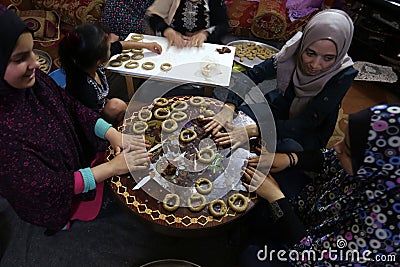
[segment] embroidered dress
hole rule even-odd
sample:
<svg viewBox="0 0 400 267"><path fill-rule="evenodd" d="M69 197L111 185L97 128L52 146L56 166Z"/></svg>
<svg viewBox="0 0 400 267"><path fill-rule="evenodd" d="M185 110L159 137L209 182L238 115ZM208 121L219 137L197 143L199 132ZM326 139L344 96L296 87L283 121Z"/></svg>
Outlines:
<svg viewBox="0 0 400 267"><path fill-rule="evenodd" d="M155 0L153 4L147 9L146 14L149 19L149 25L155 35L162 36L165 30L169 27L184 35L191 36L191 34L201 30L205 30L209 33L206 42L211 43L217 43L222 44L221 38L227 33L229 27L226 6L224 0L200 0L196 1L182 0Z"/></svg>
<svg viewBox="0 0 400 267"><path fill-rule="evenodd" d="M177 10L176 14L172 23L172 27L179 31L179 32L184 33L190 32L190 33L209 28L210 26L210 19L208 2L204 0L193 2L188 0L186 1L182 1Z"/></svg>
<svg viewBox="0 0 400 267"><path fill-rule="evenodd" d="M96 71L101 81L101 84L98 84L96 80L89 76L86 72L82 71L77 71L72 75L67 75L66 90L73 96L87 107L93 110L98 111L104 108L105 102L110 90L105 71L104 65L99 65ZM122 47L121 42L117 41L112 43L110 48L111 56L119 53L122 51Z"/></svg>
<svg viewBox="0 0 400 267"><path fill-rule="evenodd" d="M109 92L109 87L106 76L104 66L102 65L98 67L97 73L101 81L101 84L97 83L91 76L87 76L86 78L89 85L93 87L93 89L96 93L98 102L98 105L99 109L104 108L105 104L105 101Z"/></svg>

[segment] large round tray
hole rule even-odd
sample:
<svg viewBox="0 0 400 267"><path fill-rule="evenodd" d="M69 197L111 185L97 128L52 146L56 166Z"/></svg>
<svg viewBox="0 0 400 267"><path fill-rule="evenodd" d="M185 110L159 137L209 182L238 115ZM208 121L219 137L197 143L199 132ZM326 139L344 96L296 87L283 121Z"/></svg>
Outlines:
<svg viewBox="0 0 400 267"><path fill-rule="evenodd" d="M134 190L135 185L137 185L137 175L133 179L130 174L125 175L115 176L111 178L111 186L121 201L126 205L136 214L152 225L154 229L172 235L186 235L190 232L204 233L204 229L220 229L220 227L237 220L242 217L251 210L257 201L257 197L255 193L250 193L238 185L240 182L230 190L221 199L227 204L227 198L234 193L239 193L245 196L248 200L248 207L246 211L242 213L238 213L234 211L228 205L228 211L223 217L213 217L210 213L207 206L199 212L192 212L186 207L179 207L176 211L170 212L163 208L162 196L168 193L166 189L159 183L152 179L139 189ZM160 142L160 128L161 120L153 119L148 122L149 127L146 131L145 135L152 147L157 146ZM254 122L249 117L241 112L234 120L243 126ZM205 98L210 104L208 108L216 112L223 106L223 103L215 99L209 98ZM156 149L153 154L152 162L159 168L159 160L163 159L163 149L160 145L160 149ZM129 124L137 118L137 110L129 117L125 119L123 125L119 128L123 133L127 131ZM199 140L192 141L199 143L200 139L205 136L201 131L202 127L195 127L197 133L199 131ZM186 100L191 97L175 97L170 99L170 105L174 100ZM193 178L190 173L182 183L191 183ZM106 158L110 160L114 156L110 148ZM208 175L212 177L212 172L202 173L201 177ZM221 177L221 173L217 171L216 175ZM224 155L228 161L230 155ZM154 108L152 104L146 108ZM154 198L154 194L161 196ZM188 109L187 113L193 112ZM235 166L240 169L242 166ZM222 174L225 175L223 170Z"/></svg>
<svg viewBox="0 0 400 267"><path fill-rule="evenodd" d="M238 45L246 43L249 43L264 47L265 47L275 52L277 52L280 50L275 47L259 42L255 41L247 40L237 40L229 43L226 45L233 46ZM256 57L252 60L251 60L246 57L244 57L243 62L242 60L241 62L239 57L235 55L234 60L236 62L246 67L248 67L250 68L264 61L265 60L258 58L260 57Z"/></svg>

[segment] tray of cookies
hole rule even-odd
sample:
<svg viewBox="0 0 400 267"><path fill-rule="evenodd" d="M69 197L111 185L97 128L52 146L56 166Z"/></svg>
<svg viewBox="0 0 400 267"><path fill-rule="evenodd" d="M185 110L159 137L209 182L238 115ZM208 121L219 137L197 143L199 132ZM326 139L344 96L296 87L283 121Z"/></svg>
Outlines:
<svg viewBox="0 0 400 267"><path fill-rule="evenodd" d="M236 40L238 41L233 41L227 44L230 46L236 47L234 61L246 67L250 68L262 62L266 59L269 58L280 50L270 45L268 45L260 42L248 40Z"/></svg>
<svg viewBox="0 0 400 267"><path fill-rule="evenodd" d="M50 70L52 65L52 60L50 56L47 52L37 49L33 49L34 52L36 56L36 59L39 63L39 69L46 73L49 73Z"/></svg>
<svg viewBox="0 0 400 267"><path fill-rule="evenodd" d="M241 217L253 207L257 201L256 194L247 192L241 182L241 170L251 152L250 149L241 148L232 152L229 147L221 147L215 144L211 135L202 129L205 124L204 117L209 117L217 114L224 104L220 101L212 98L193 96L181 96L183 97L160 98L155 99L151 104L143 106L126 117L119 130L126 135L143 133L152 151L152 156L150 165L147 171L112 177L111 184L118 197L136 214L162 228L177 229L169 234L188 230L208 228L227 223ZM242 124L249 124L253 122L249 117L241 113L234 119ZM144 184L137 189L137 184L143 179L147 179ZM111 159L113 154L110 148L106 158Z"/></svg>

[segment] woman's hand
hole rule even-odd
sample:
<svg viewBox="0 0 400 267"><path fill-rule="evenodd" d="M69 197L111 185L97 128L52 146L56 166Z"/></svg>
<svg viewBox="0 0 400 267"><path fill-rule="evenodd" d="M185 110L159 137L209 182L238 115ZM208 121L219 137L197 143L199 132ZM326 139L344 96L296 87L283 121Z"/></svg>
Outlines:
<svg viewBox="0 0 400 267"><path fill-rule="evenodd" d="M113 175L120 175L128 173L131 171L144 170L148 168L144 163L150 163L150 157L149 159L150 154L144 149L136 149L129 151L125 151L121 153L114 158L109 162L112 170Z"/></svg>
<svg viewBox="0 0 400 267"><path fill-rule="evenodd" d="M149 158L151 154L146 151L146 149L140 149L139 147L135 147L132 151L125 150L117 155L110 161L96 166L91 168L91 170L97 184L113 176L126 174L130 171L146 170L150 163L150 158ZM147 161L147 167L145 164Z"/></svg>
<svg viewBox="0 0 400 267"><path fill-rule="evenodd" d="M242 184L251 192L255 191L258 195L265 199L270 203L285 197L278 184L274 178L270 174L266 175L256 169L252 167L246 167L244 170L244 174L245 182Z"/></svg>
<svg viewBox="0 0 400 267"><path fill-rule="evenodd" d="M283 153L270 153L266 151L261 151L261 149L257 148L261 152L260 156L256 156L248 158L248 165L252 167L256 167L264 169L270 167L270 172L274 173L279 172L289 167L290 161L287 155ZM272 166L271 164L272 161Z"/></svg>
<svg viewBox="0 0 400 267"><path fill-rule="evenodd" d="M188 46L191 47L202 47L203 43L207 40L208 34L206 31L203 30L196 33L190 37L188 37L184 36L184 37L188 42Z"/></svg>
<svg viewBox="0 0 400 267"><path fill-rule="evenodd" d="M236 149L246 142L249 142L250 137L254 137L258 136L258 128L256 124L246 125L248 126L242 127L235 127L231 124L227 123L225 127L225 129L228 131L225 133L218 132L218 133L214 135L216 139L214 140L220 145L226 145L231 144L231 146L232 150Z"/></svg>
<svg viewBox="0 0 400 267"><path fill-rule="evenodd" d="M110 127L107 131L105 135L106 141L107 139L114 151L115 155L117 155L121 152L123 147L122 140L122 133L118 132L114 127Z"/></svg>
<svg viewBox="0 0 400 267"><path fill-rule="evenodd" d="M144 136L145 135L130 135L124 134L123 137L123 149L129 151L136 150L140 150L145 149L150 146Z"/></svg>
<svg viewBox="0 0 400 267"><path fill-rule="evenodd" d="M164 32L164 36L168 39L168 47L172 46L176 46L177 48L181 48L185 47L187 42L184 38L183 35L171 28L167 28Z"/></svg>
<svg viewBox="0 0 400 267"><path fill-rule="evenodd" d="M225 129L226 127L227 132L225 133L218 132L218 133L214 135L216 139L215 138L215 142L219 145L225 146L230 144L232 151L236 149L246 142L248 142L250 138L247 133L246 128L247 127L235 127L233 126L229 123L227 123Z"/></svg>
<svg viewBox="0 0 400 267"><path fill-rule="evenodd" d="M218 133L227 123L231 123L233 119L233 117L235 110L234 106L231 104L225 104L219 113L212 117L203 119L206 121L210 121L204 126L204 131L208 132L212 130L212 134L214 135Z"/></svg>
<svg viewBox="0 0 400 267"><path fill-rule="evenodd" d="M144 48L145 48L155 53L160 54L162 53L162 46L160 45L156 42L146 42L148 43L144 43Z"/></svg>
<svg viewBox="0 0 400 267"><path fill-rule="evenodd" d="M130 171L144 170L148 168L147 167L150 162L150 155L146 149L137 149L139 148L129 151L125 151L119 155L118 155L110 161L113 171L114 175L121 175L129 172ZM147 162L147 166L143 165Z"/></svg>
<svg viewBox="0 0 400 267"><path fill-rule="evenodd" d="M146 141L143 135L122 135L122 133L117 131L115 128L111 127L106 131L105 137L109 142L114 151L115 156L116 155L120 154L123 149L125 149L129 151L136 149L146 149L147 146Z"/></svg>

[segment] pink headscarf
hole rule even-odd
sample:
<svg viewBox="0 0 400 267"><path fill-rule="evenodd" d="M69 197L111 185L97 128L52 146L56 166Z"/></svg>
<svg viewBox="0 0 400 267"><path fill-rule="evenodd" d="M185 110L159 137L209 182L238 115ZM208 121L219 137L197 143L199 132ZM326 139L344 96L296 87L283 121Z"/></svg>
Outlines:
<svg viewBox="0 0 400 267"><path fill-rule="evenodd" d="M284 93L292 79L296 96L292 103L290 110L290 117L296 117L305 108L312 98L321 92L326 84L331 78L344 69L353 65L353 62L347 54L353 35L353 22L349 16L343 11L334 9L328 9L320 12L313 16L311 20L307 23L303 32L299 32L292 37L283 47L279 53L275 56L277 67L277 88ZM304 74L301 68L301 55L312 43L323 39L327 39L332 41L336 44L337 52L336 62L327 70L315 76L311 76Z"/></svg>

